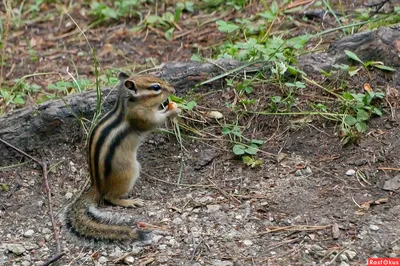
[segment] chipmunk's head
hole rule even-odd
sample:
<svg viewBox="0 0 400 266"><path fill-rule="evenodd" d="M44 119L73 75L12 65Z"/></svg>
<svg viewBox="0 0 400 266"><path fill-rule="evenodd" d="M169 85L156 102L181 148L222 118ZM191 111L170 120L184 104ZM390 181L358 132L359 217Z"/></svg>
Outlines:
<svg viewBox="0 0 400 266"><path fill-rule="evenodd" d="M167 99L169 95L174 93L175 89L167 82L162 80L161 79L151 75L140 75L130 76L122 72L118 73L118 78L121 84L121 88L125 91L125 94L129 102L139 103L148 107L152 107L156 108Z"/></svg>

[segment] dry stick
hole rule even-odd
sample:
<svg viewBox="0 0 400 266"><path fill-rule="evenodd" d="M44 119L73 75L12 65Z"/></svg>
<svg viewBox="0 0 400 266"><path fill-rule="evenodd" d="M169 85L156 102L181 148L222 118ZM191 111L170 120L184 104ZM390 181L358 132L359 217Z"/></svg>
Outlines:
<svg viewBox="0 0 400 266"><path fill-rule="evenodd" d="M202 243L203 241L203 239L201 239L200 243L194 248L191 259L187 265L190 265L188 266L192 265L192 263L195 257L195 255L197 251L197 250Z"/></svg>
<svg viewBox="0 0 400 266"><path fill-rule="evenodd" d="M53 229L54 238L56 243L56 254L51 258L49 260L42 264L42 266L46 266L58 260L63 256L65 255L65 253L61 251L61 246L58 232L53 214L50 185L49 187L49 185L47 175L48 173L47 168L47 164L41 161L40 161L21 150L11 144L0 138L0 142L1 142L5 145L13 149L19 153L32 160L38 164L42 167L44 181L48 199L49 207L49 214L51 221Z"/></svg>
<svg viewBox="0 0 400 266"><path fill-rule="evenodd" d="M238 199L228 193L217 186L215 182L214 183L211 179L207 179L209 180L209 182L213 184L215 189L216 189L223 195L229 199L230 199L235 202L239 204L241 203Z"/></svg>
<svg viewBox="0 0 400 266"><path fill-rule="evenodd" d="M263 235L274 232L283 231L313 231L326 229L330 227L331 227L331 225L321 226L314 226L300 225L298 226L293 226L279 227L268 230L263 232L257 233L257 236Z"/></svg>
<svg viewBox="0 0 400 266"><path fill-rule="evenodd" d="M386 167L378 167L378 170L384 170L382 171L386 170L395 171L400 171L400 168L396 168Z"/></svg>

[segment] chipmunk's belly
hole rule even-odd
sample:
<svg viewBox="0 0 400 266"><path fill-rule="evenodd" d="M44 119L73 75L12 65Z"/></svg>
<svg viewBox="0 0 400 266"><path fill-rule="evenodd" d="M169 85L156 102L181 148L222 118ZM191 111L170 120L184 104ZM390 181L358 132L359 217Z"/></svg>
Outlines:
<svg viewBox="0 0 400 266"><path fill-rule="evenodd" d="M139 162L137 159L137 151L140 144L140 140L136 133L128 134L121 143L119 158L119 164L123 163L126 172L130 174L129 190L131 190L139 176L141 167Z"/></svg>

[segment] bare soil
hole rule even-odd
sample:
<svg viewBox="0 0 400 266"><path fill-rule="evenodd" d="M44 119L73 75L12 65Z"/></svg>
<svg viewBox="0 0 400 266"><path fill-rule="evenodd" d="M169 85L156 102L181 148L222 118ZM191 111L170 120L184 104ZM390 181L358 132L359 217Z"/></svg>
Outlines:
<svg viewBox="0 0 400 266"><path fill-rule="evenodd" d="M299 123L298 117L252 116L240 118L240 123L248 137L266 140L259 155L264 164L253 169L246 166L231 154L231 144L220 133L221 127L217 122L207 119L201 122L180 118L204 134L203 138L195 140L191 133L183 131L183 150L174 136L159 132L153 133L140 149L139 154L143 172L131 195L146 200L146 206L134 209L102 207L119 215L127 215L137 222L143 222L159 227L145 243L89 243L71 236L62 226L62 214L66 206L85 189L88 179L85 144L86 135L79 132L75 138L52 143L31 155L48 163L50 167L49 179L52 195L52 204L60 230L62 247L66 254L58 261L58 265L214 265L218 266L273 265L365 265L368 257L400 257L400 203L399 190L382 190L385 182L396 177L400 166L400 117L397 111L385 106L385 116L371 120L369 130L356 145L342 146L335 125L319 118ZM0 170L0 183L5 184L0 191L0 265L40 265L55 254L55 244L48 212L49 203L44 190L42 173L39 166L22 158L17 158ZM89 51L82 37L76 38L77 32L66 37L61 35L69 33L65 16L40 23L32 23L11 34L9 42L20 48L8 52L16 54L9 63L8 76L10 80L30 73L46 71L64 72L72 59L82 75L93 76L93 63L89 54L79 59L79 50ZM214 23L197 39L190 34L169 43L152 31L145 35L136 36L127 32L128 25L97 28L86 32L90 42L99 49L99 60L104 68L121 67L138 62L145 63L147 57L154 57L163 62L170 60L179 61L190 58L194 40L208 46L221 40L214 27ZM236 98L232 91L220 90L198 100L198 111L220 110L228 123L234 113L224 105ZM38 48L39 62L30 62L26 47L20 44L26 38ZM266 103L268 96L278 89L266 85L254 89L260 97L259 107ZM44 86L54 80L49 76L45 80L40 77L32 81ZM192 112L184 115L198 120L206 119ZM85 17L76 17L79 24L85 22ZM104 45L112 44L112 52L108 52ZM355 170L351 176L348 170ZM383 85L376 89L386 89Z"/></svg>

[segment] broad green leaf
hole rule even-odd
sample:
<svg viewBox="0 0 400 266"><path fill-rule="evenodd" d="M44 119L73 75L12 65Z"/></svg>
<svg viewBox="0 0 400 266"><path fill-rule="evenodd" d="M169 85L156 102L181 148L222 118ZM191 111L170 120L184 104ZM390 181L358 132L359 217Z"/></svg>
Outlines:
<svg viewBox="0 0 400 266"><path fill-rule="evenodd" d="M157 22L162 19L159 16L155 15L149 15L146 19L146 23L152 25L156 24L156 22Z"/></svg>
<svg viewBox="0 0 400 266"><path fill-rule="evenodd" d="M106 8L102 10L102 14L107 17L114 19L117 19L118 17L118 13L116 12L117 11L111 8Z"/></svg>
<svg viewBox="0 0 400 266"><path fill-rule="evenodd" d="M186 109L188 110L192 110L196 105L197 107L197 103L195 101L191 101L186 104Z"/></svg>
<svg viewBox="0 0 400 266"><path fill-rule="evenodd" d="M357 120L360 121L365 121L369 119L369 114L365 111L361 109L360 108L357 112Z"/></svg>
<svg viewBox="0 0 400 266"><path fill-rule="evenodd" d="M24 104L25 102L23 98L22 99L21 95L17 95L14 99L15 100L13 100L15 104Z"/></svg>
<svg viewBox="0 0 400 266"><path fill-rule="evenodd" d="M253 144L250 145L250 146L245 149L245 152L248 154L255 155L259 150L257 145Z"/></svg>
<svg viewBox="0 0 400 266"><path fill-rule="evenodd" d="M353 69L355 68L350 67L348 72L350 76L353 76L357 74L361 69L362 68Z"/></svg>
<svg viewBox="0 0 400 266"><path fill-rule="evenodd" d="M272 96L271 99L274 103L280 103L282 101L282 97L280 96Z"/></svg>
<svg viewBox="0 0 400 266"><path fill-rule="evenodd" d="M373 65L374 67L379 69L387 71L396 72L396 69L392 68L388 66L382 65Z"/></svg>
<svg viewBox="0 0 400 266"><path fill-rule="evenodd" d="M278 12L279 7L277 2L275 1L273 1L270 8L271 8L271 12L276 15Z"/></svg>
<svg viewBox="0 0 400 266"><path fill-rule="evenodd" d="M171 28L165 32L165 36L166 40L172 40L173 36L173 34L174 28Z"/></svg>
<svg viewBox="0 0 400 266"><path fill-rule="evenodd" d="M242 145L234 145L233 149L233 153L236 155L243 155L245 152L245 147Z"/></svg>
<svg viewBox="0 0 400 266"><path fill-rule="evenodd" d="M227 23L227 22L220 20L219 20L215 22L218 26L218 30L222 32L225 32L230 33L238 29L240 27L230 22Z"/></svg>
<svg viewBox="0 0 400 266"><path fill-rule="evenodd" d="M231 133L231 130L229 128L225 127L223 127L221 132L223 133L221 134L227 135Z"/></svg>
<svg viewBox="0 0 400 266"><path fill-rule="evenodd" d="M347 115L344 120L344 121L347 125L352 126L357 123L357 119L350 115Z"/></svg>
<svg viewBox="0 0 400 266"><path fill-rule="evenodd" d="M347 50L344 50L344 51L348 57L362 64L363 66L364 64L364 62L360 59L359 59L357 55L351 51Z"/></svg>
<svg viewBox="0 0 400 266"><path fill-rule="evenodd" d="M192 61L201 61L201 56L198 54L193 54L190 59Z"/></svg>
<svg viewBox="0 0 400 266"><path fill-rule="evenodd" d="M264 141L262 140L252 139L251 142L253 144L260 145L264 144Z"/></svg>
<svg viewBox="0 0 400 266"><path fill-rule="evenodd" d="M367 125L363 122L357 122L355 125L356 129L360 132L362 132L360 133L366 132L367 129Z"/></svg>
<svg viewBox="0 0 400 266"><path fill-rule="evenodd" d="M266 19L270 22L274 20L275 16L275 15L272 11L268 10L267 11L260 13L259 12L259 16L260 16Z"/></svg>
<svg viewBox="0 0 400 266"><path fill-rule="evenodd" d="M381 116L382 116L383 113L382 112L379 108L374 108L373 110L376 115Z"/></svg>

